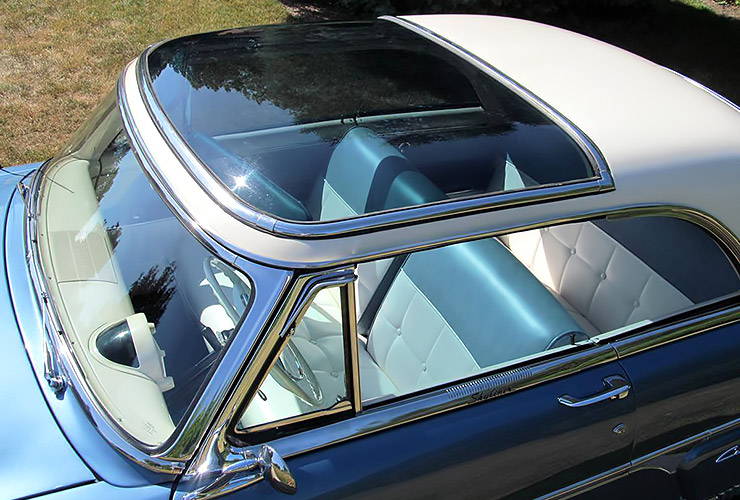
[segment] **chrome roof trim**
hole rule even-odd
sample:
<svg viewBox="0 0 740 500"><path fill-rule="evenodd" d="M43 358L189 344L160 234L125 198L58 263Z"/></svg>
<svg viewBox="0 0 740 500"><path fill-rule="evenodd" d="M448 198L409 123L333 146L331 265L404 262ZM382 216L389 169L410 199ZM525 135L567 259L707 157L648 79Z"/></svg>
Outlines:
<svg viewBox="0 0 740 500"><path fill-rule="evenodd" d="M226 211L242 222L252 227L275 235L296 238L325 238L376 231L388 228L475 213L516 205L534 203L556 199L610 191L614 189L614 181L605 159L593 142L581 130L551 107L526 89L484 61L449 41L409 21L389 16L379 18L398 24L442 46L482 71L505 86L547 116L573 139L586 156L597 176L586 179L543 186L537 188L452 200L446 200L428 204L373 213L354 218L331 221L296 222L284 220L254 209L231 192L194 153L164 113L153 91L146 61L149 54L162 44L152 45L138 57L136 70L139 90L146 107L160 133L182 165L207 194ZM181 198L181 203L187 207L187 200Z"/></svg>
<svg viewBox="0 0 740 500"><path fill-rule="evenodd" d="M440 45L473 65L490 76L526 101L549 118L573 139L587 156L591 165L597 173L602 190L614 189L614 181L607 163L604 157L598 148L588 136L576 125L524 86L511 78L490 64L461 46L434 32L412 21L393 16L383 16L379 19L388 20L406 28Z"/></svg>
<svg viewBox="0 0 740 500"><path fill-rule="evenodd" d="M740 241L728 228L711 216L703 212L689 207L655 204L638 204L612 208L598 209L575 212L565 217L548 217L532 221L526 224L504 225L497 225L491 222L491 228L484 231L470 232L458 236L421 244L410 244L395 248L388 248L383 252L375 252L371 254L356 254L337 261L325 263L323 267L354 264L401 255L402 254L431 249L453 244L489 237L496 237L515 232L537 229L550 226L584 221L600 217L613 218L619 218L641 216L665 216L677 218L691 222L708 231L721 246L731 259L736 269L740 275Z"/></svg>

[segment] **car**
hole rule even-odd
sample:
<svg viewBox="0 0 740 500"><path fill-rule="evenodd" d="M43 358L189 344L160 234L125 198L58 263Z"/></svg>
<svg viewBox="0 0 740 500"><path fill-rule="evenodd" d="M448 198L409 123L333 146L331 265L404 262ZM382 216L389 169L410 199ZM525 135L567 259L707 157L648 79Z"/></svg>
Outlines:
<svg viewBox="0 0 740 500"><path fill-rule="evenodd" d="M2 392L4 401L2 496L65 498L323 498L565 498L728 498L740 492L740 111L736 105L682 75L588 37L528 21L489 16L435 15L233 29L178 38L151 46L123 70L117 86L58 155L42 163L5 168L0 175L4 226Z"/></svg>

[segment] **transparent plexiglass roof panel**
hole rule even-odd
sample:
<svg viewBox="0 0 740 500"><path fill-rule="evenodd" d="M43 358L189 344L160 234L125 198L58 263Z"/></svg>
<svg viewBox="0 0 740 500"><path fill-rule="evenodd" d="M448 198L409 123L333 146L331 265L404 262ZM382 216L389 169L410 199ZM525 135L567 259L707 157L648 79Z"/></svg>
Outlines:
<svg viewBox="0 0 740 500"><path fill-rule="evenodd" d="M483 71L439 45L393 22L380 20L372 22L335 23L247 28L192 36L165 43L148 54L147 67L153 93L165 114L194 152L219 180L247 205L280 219L303 222L339 220L382 211L517 190L529 190L596 177L592 166L575 141L544 114Z"/></svg>

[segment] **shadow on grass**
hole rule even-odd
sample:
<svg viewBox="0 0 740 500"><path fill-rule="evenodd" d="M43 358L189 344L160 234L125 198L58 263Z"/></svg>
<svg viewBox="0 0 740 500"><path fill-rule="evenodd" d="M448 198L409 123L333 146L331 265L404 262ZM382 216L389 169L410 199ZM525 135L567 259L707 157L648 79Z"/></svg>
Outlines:
<svg viewBox="0 0 740 500"><path fill-rule="evenodd" d="M431 7L402 9L390 8L390 12L373 9L373 4L387 6L390 2L362 2L363 8L352 11L338 7L336 2L329 0L314 2L300 2L296 0L282 0L290 12L290 22L303 22L323 20L369 19L376 13L400 14L439 13L472 13L501 15L528 19L564 28L610 43L677 71L700 82L736 103L740 103L740 19L721 16L707 9L701 9L668 0L651 0L622 4L618 2L572 2L567 8L545 1L535 3L523 1L521 6L489 8L474 7L460 8L460 2L440 0Z"/></svg>

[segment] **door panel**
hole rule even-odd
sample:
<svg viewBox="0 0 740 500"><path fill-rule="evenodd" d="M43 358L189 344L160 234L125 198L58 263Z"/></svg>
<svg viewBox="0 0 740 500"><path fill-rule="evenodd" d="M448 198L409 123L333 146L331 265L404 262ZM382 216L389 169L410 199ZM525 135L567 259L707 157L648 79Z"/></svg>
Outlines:
<svg viewBox="0 0 740 500"><path fill-rule="evenodd" d="M527 498L548 493L626 463L632 446L634 405L632 394L624 399L610 400L579 408L571 408L558 403L557 398L565 394L580 398L604 391L603 378L615 375L626 376L617 362L612 362L571 376L484 402L288 459L287 463L298 484L297 496L301 498L359 498L381 496L385 498L459 498L504 497ZM265 481L224 497L233 499L282 496ZM612 431L619 424L626 424L626 431L620 435Z"/></svg>
<svg viewBox="0 0 740 500"><path fill-rule="evenodd" d="M740 417L740 323L736 323L626 357L620 361L631 378L638 407L635 449L633 458L639 461L642 457ZM722 466L707 458L714 453L718 455L724 451L719 440L716 450L696 450L696 446L722 437L715 435L650 460L645 465L656 466L666 474L676 478L682 474L681 486L684 497L692 496L694 491L705 491L709 484L719 484L718 475L740 478L740 458L728 460ZM683 465L692 471L676 475L676 469ZM705 459L697 462L704 464L699 468L690 465L701 455ZM711 494L719 494L720 489Z"/></svg>

